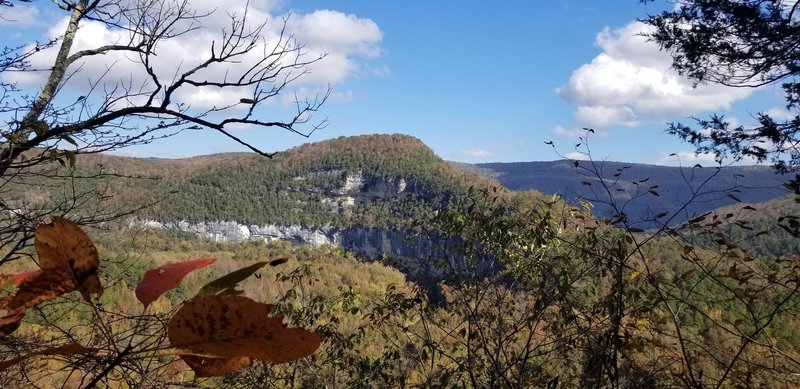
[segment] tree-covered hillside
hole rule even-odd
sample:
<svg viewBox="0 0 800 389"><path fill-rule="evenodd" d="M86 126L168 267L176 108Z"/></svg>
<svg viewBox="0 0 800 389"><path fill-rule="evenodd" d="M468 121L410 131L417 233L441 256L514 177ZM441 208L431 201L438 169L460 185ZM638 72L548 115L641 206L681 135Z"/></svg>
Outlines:
<svg viewBox="0 0 800 389"><path fill-rule="evenodd" d="M795 196L791 195L761 203L743 204L738 204L720 208L715 210L712 217L720 222L719 227L729 240L736 243L752 256L773 259L797 259L800 254L800 238L792 235L800 218L800 205ZM714 236L701 235L700 239L703 244L708 246L716 244Z"/></svg>
<svg viewBox="0 0 800 389"><path fill-rule="evenodd" d="M428 147L413 137L402 135L368 135L336 139L303 145L278 154L271 159L251 154L224 154L176 160L126 158L99 155L83 157L77 162L76 175L86 177L102 172L103 179L77 179L74 184L82 190L106 185L106 203L121 205L135 202L154 205L137 216L165 222L187 221L191 222L234 221L246 224L269 224L346 227L351 226L394 228L404 227L421 215L462 205L469 186L486 187L495 184L487 179L455 169L435 155Z"/></svg>

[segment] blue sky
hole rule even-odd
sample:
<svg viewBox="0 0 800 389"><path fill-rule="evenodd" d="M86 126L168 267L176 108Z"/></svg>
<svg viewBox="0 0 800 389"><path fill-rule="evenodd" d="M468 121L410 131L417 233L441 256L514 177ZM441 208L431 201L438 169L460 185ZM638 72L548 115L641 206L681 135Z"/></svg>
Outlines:
<svg viewBox="0 0 800 389"><path fill-rule="evenodd" d="M636 19L672 5L664 2L643 5L634 0L583 0L548 2L518 1L493 2L479 1L443 2L417 1L296 1L250 2L257 15L275 19L289 14L289 29L314 53L328 52L328 57L313 65L311 74L295 84L302 94L332 86L334 93L317 118L327 117L331 124L307 138L275 129L235 129L236 135L267 151L281 150L309 141L359 134L402 133L418 137L444 159L471 162L554 160L560 157L543 142L553 140L563 156L574 157L575 130L590 126L597 131L590 141L593 158L644 163L675 164L679 161L667 155L677 152L683 164L709 163L709 156L694 156L691 147L664 133L665 123L718 112L736 123L749 124L757 111L770 111L781 116L782 92L773 86L758 90L731 89L710 85L695 88L669 70L669 58L636 34L645 31ZM5 12L7 21L0 22L0 34L15 42L23 43L53 35L66 15L43 1ZM178 157L244 149L209 130L182 134L150 145L120 150L120 155ZM242 0L210 0L193 2L199 7L236 7ZM85 28L83 44L90 46L106 32ZM265 110L277 117L286 115L290 106L279 101ZM23 80L20 84L35 91L37 79ZM81 88L76 77L73 93Z"/></svg>

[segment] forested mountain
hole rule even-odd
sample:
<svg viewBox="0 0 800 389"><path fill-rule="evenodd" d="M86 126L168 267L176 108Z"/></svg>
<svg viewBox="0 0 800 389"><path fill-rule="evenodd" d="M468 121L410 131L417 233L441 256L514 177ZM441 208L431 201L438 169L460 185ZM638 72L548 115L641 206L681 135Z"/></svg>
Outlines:
<svg viewBox="0 0 800 389"><path fill-rule="evenodd" d="M403 228L421 215L463 204L465 196L471 186L486 187L497 184L488 179L453 168L417 139L403 135L369 135L337 139L304 145L278 154L271 159L251 154L223 154L175 160L130 158L101 155L87 156L78 161L75 175L88 178L102 173L99 183L107 185L111 203L125 204L133 201L155 205L138 213L139 217L165 222L185 221L190 223L228 221L259 225L269 224L309 226ZM97 186L98 179L77 179L74 184L79 187Z"/></svg>
<svg viewBox="0 0 800 389"><path fill-rule="evenodd" d="M603 161L596 162L559 160L550 162L529 162L466 164L454 163L457 167L497 180L506 188L513 191L524 191L535 190L548 195L557 194L570 202L576 203L583 199L595 204L595 215L608 216L614 212L607 203L611 197L627 215L629 220L639 228L654 228L653 216L665 211L684 210L671 222L678 223L713 209L734 204L739 201L751 203L761 202L785 196L789 193L782 185L789 179L778 174L770 167L762 166L692 167L673 167ZM651 190L659 195L652 195Z"/></svg>

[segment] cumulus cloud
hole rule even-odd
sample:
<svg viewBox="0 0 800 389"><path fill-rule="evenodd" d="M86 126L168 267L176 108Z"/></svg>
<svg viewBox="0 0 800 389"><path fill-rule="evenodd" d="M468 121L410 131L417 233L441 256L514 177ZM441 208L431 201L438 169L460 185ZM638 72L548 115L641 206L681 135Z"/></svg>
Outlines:
<svg viewBox="0 0 800 389"><path fill-rule="evenodd" d="M369 19L332 10L320 10L307 14L275 15L275 2L266 1L252 2L245 0L206 0L193 3L198 14L212 13L200 21L201 28L180 36L163 41L156 49L158 55L151 58L154 71L163 82L171 80L209 57L213 41L217 52L220 48L223 28L230 32L230 15L247 16L246 30L252 30L266 21L266 27L262 32L265 41L240 59L239 63L214 64L196 75L196 80L212 80L231 79L237 77L253 64L261 60L279 42L284 20L287 20L283 38L292 37L302 46L300 61L310 61L324 55L321 60L309 66L303 75L301 69L294 70L293 76L301 76L290 85L302 95L312 96L326 91L329 85L337 86L361 71L361 63L375 59L381 55L382 32L376 23ZM104 74L103 84L118 85L121 81L126 87L136 90L150 81L148 90L152 90L152 84L135 54L127 53L111 53L101 56L91 56L74 65L72 69L82 69L64 86L68 90L85 90L89 82L96 82ZM192 88L186 91L178 91L177 98L197 109L207 109L234 104L244 97L252 97L252 89ZM73 52L111 44L126 44L130 39L128 33L120 29L111 29L99 22L85 21L81 26L74 42ZM37 88L43 85L46 72L10 72L3 74L5 81L17 82L22 86ZM52 66L57 51L56 47L39 51L29 61L34 68L46 69ZM50 29L46 38L58 37L64 32L67 21L66 16ZM346 101L352 98L352 91L335 91L331 98L338 101ZM293 90L285 90L286 94L293 96ZM176 29L187 26L178 22ZM283 61L291 61L295 58L291 56Z"/></svg>
<svg viewBox="0 0 800 389"><path fill-rule="evenodd" d="M745 88L732 88L714 84L701 84L694 88L691 82L670 69L671 59L668 53L660 51L658 46L641 35L652 31L651 27L637 21L615 30L607 27L597 35L596 42L603 52L573 72L567 84L557 89L556 94L576 106L575 119L582 126L599 128L614 126L636 126L644 122L659 120L669 115L688 116L711 110L727 109L736 101L747 97L753 90Z"/></svg>

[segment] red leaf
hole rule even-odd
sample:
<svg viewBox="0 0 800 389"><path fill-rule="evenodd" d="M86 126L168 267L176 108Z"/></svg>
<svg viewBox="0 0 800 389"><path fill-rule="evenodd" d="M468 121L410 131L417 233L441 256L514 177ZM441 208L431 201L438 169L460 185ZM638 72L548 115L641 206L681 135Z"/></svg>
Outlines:
<svg viewBox="0 0 800 389"><path fill-rule="evenodd" d="M137 286L135 290L136 297L146 307L164 293L179 286L184 277L189 273L200 268L207 266L215 262L215 258L204 258L194 260L164 265L147 271L142 280Z"/></svg>

